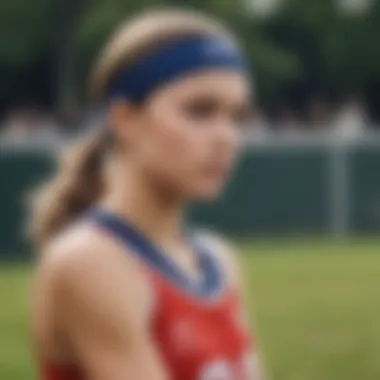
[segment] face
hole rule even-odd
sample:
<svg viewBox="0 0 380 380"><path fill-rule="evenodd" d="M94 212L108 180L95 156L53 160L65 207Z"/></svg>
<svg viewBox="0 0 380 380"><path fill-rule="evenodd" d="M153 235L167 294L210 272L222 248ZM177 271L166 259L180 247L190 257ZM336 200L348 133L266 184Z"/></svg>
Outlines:
<svg viewBox="0 0 380 380"><path fill-rule="evenodd" d="M154 180L185 198L194 200L211 199L218 195L230 173L238 153L239 139L243 125L248 113L249 89L247 78L241 73L218 70L195 74L167 85L157 90L144 102L143 106L126 112L125 122L118 131L128 147L128 159L140 167Z"/></svg>

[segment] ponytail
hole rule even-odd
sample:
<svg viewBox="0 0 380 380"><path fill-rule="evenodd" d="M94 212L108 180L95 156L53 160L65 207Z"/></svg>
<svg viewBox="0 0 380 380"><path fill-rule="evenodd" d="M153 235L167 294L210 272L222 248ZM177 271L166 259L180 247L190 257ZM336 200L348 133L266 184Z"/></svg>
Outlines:
<svg viewBox="0 0 380 380"><path fill-rule="evenodd" d="M65 227L99 199L103 192L104 185L103 174L103 158L109 142L105 132L84 139L67 152L67 154L62 161L57 175L41 189L34 200L34 216L31 225L31 231L33 239L38 245L43 245L57 233Z"/></svg>

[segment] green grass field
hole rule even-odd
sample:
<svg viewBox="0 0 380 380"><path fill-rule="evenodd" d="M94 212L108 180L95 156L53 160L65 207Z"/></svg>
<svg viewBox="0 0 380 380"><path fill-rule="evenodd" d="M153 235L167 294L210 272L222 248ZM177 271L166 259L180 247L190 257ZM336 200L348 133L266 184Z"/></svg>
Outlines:
<svg viewBox="0 0 380 380"><path fill-rule="evenodd" d="M277 380L380 380L380 242L329 243L306 240L302 242L293 242L243 245L242 262L246 277L247 296L253 324L257 327L257 338L272 379ZM29 271L25 266L4 264L0 268L0 380L20 380L35 379L27 331L27 287Z"/></svg>

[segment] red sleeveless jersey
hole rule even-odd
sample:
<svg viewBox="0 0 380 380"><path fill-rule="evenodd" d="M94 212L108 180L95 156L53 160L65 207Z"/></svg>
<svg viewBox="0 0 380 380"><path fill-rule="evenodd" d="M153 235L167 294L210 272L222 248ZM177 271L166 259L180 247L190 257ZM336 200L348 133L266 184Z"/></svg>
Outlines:
<svg viewBox="0 0 380 380"><path fill-rule="evenodd" d="M151 336L156 345L171 380L259 380L256 376L254 349L243 315L238 291L226 285L213 289L214 293L207 297L197 294L174 280L169 271L153 264L155 260L147 260L142 258L141 262L148 280L154 292L154 303L149 327ZM81 368L67 368L49 363L43 363L43 380L87 380ZM138 242L125 238L126 226L118 220L116 224L120 227L123 234L116 228L109 227L115 227L115 218L109 226L109 214L106 224L102 218L100 224L127 243L133 250L142 244L145 251L144 241L139 238Z"/></svg>

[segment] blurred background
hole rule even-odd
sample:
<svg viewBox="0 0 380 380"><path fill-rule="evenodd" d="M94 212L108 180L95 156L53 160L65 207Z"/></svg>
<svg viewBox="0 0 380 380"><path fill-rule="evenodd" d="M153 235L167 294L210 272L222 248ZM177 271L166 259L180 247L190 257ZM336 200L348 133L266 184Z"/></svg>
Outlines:
<svg viewBox="0 0 380 380"><path fill-rule="evenodd" d="M54 172L56 153L78 135L99 123L98 112L86 100L86 83L91 64L101 45L118 24L129 15L149 7L168 6L185 7L206 11L225 20L237 33L249 57L254 80L256 99L252 119L245 127L245 149L238 169L223 198L214 204L191 207L190 218L199 223L232 236L242 252L241 259L246 278L247 300L269 374L276 380L335 380L380 379L380 299L377 292L380 287L380 138L380 2L376 0L25 0L0 0L0 380L36 379L29 343L27 320L28 286L33 253L27 243L25 228L28 219L26 195L40 181Z"/></svg>

